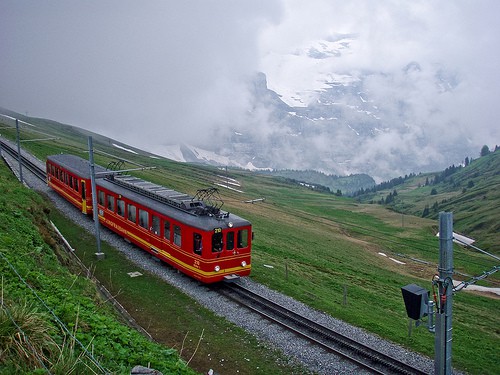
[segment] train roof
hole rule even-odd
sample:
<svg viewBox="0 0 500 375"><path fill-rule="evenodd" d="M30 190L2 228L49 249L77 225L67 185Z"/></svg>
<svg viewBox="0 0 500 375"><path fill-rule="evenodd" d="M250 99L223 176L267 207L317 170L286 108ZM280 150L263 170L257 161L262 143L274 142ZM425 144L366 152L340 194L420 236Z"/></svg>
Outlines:
<svg viewBox="0 0 500 375"><path fill-rule="evenodd" d="M54 162L63 167L69 171L81 177L81 178L90 179L90 164L89 160L84 159L78 156L70 154L58 154L54 155L47 156L47 160ZM104 172L108 170L96 164L94 167L96 173Z"/></svg>
<svg viewBox="0 0 500 375"><path fill-rule="evenodd" d="M134 176L114 174L115 172L95 164L95 173L110 172L107 177L96 178L96 184L118 195L122 196L161 214L188 225L208 231L218 227L228 227L230 222L235 227L250 225L250 222L236 215L228 213L219 214L210 214L204 202L193 197L141 179ZM90 179L90 172L89 161L74 155L60 154L47 157L47 158L81 177Z"/></svg>
<svg viewBox="0 0 500 375"><path fill-rule="evenodd" d="M214 230L212 229L219 227L227 228L230 221L234 227L239 227L251 224L248 221L236 215L229 213L221 219L213 215L198 215L177 207L164 203L145 195L116 184L113 180L107 179L97 179L98 185L118 195L122 196L161 214L188 225L207 231Z"/></svg>

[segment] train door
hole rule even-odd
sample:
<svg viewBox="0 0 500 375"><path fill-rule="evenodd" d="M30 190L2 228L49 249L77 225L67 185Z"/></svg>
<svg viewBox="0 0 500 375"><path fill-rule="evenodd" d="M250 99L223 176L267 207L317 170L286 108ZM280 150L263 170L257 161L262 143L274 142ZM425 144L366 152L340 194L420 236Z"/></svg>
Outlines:
<svg viewBox="0 0 500 375"><path fill-rule="evenodd" d="M82 180L81 183L81 188L82 206L82 212L83 214L87 214L86 194L86 185L84 180Z"/></svg>

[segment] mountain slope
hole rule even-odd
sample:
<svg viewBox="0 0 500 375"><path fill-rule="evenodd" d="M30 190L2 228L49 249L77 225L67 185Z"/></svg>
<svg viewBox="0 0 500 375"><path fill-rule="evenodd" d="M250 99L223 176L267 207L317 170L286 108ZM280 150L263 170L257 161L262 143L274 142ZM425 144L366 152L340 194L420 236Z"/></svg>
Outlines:
<svg viewBox="0 0 500 375"><path fill-rule="evenodd" d="M423 174L409 178L384 189L373 188L373 190L358 196L357 199L362 202L382 203L399 212L436 219L440 211L448 211L454 213L454 227L456 231L472 237L479 241L482 245L494 252L500 253L500 245L498 241L498 233L500 229L500 149L474 160L468 166L451 166L440 172Z"/></svg>

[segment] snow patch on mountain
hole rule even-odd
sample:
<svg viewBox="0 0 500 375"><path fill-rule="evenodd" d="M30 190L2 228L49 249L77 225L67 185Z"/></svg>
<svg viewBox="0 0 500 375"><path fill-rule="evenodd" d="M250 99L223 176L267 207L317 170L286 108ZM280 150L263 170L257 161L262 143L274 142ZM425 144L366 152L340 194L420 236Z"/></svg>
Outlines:
<svg viewBox="0 0 500 375"><path fill-rule="evenodd" d="M335 86L348 86L360 80L356 77L346 72L341 72L336 66L339 57L348 54L352 54L351 45L356 39L350 36L329 40L312 41L286 54L270 53L263 59L263 69L266 73L269 89L275 91L285 103L291 107L307 107L318 99L318 94Z"/></svg>

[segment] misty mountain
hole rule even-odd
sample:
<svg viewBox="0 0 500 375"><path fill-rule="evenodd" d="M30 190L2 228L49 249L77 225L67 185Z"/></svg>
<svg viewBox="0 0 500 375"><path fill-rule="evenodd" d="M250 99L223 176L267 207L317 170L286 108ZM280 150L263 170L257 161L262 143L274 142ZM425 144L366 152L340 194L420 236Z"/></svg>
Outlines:
<svg viewBox="0 0 500 375"><path fill-rule="evenodd" d="M454 163L459 163L468 155L475 156L478 148L444 111L438 104L425 99L424 95L447 96L460 84L458 78L443 66L423 66L415 61L410 61L395 72L365 71L349 71L336 68L339 59L351 53L356 41L356 35L339 35L325 40L313 42L288 54L277 56L274 63L280 66L280 77L269 84L266 74L260 72L247 80L248 112L231 124L220 124L202 141L183 146L182 154L185 161L196 161L218 165L229 165L252 169L282 169L313 170L336 175L367 174L379 181L410 173L438 170ZM230 128L230 132L221 130Z"/></svg>

